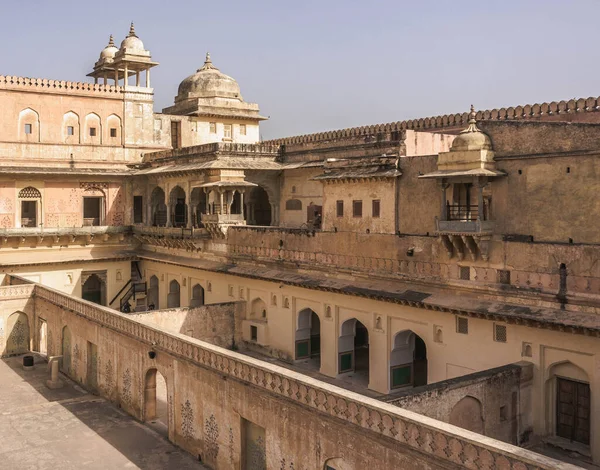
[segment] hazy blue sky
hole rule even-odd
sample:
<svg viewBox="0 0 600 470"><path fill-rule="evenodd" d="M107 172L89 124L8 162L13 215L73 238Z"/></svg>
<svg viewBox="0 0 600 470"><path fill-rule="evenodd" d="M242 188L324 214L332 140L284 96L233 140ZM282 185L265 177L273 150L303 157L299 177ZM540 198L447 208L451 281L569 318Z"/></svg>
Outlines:
<svg viewBox="0 0 600 470"><path fill-rule="evenodd" d="M261 126L264 139L467 110L472 102L478 109L600 95L600 35L597 24L600 13L600 0L407 1L303 0L160 1L156 0L99 2L30 0L26 2L4 0L0 6L0 74L84 81L112 32L118 45L127 33L133 19L138 35L160 65L153 70L152 81L155 89L156 111L171 104L180 81L202 65L206 51L210 51L215 65L239 81L244 99L259 103L262 113L272 118Z"/></svg>

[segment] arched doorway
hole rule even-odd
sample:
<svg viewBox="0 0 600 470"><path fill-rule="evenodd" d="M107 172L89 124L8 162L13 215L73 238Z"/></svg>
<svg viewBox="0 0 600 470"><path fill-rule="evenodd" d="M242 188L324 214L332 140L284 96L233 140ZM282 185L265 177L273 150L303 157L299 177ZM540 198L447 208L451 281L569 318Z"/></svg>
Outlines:
<svg viewBox="0 0 600 470"><path fill-rule="evenodd" d="M262 187L258 186L253 188L250 192L246 209L245 219L248 225L252 225L267 226L271 225L272 220L271 207L268 194Z"/></svg>
<svg viewBox="0 0 600 470"><path fill-rule="evenodd" d="M586 445L590 445L591 425L591 394L589 376L586 371L569 361L553 364L548 371L548 379L546 387L548 422L551 428L549 433L570 441Z"/></svg>
<svg viewBox="0 0 600 470"><path fill-rule="evenodd" d="M192 297L190 301L190 307L195 308L195 307L199 307L204 305L204 288L199 284L195 284L192 289Z"/></svg>
<svg viewBox="0 0 600 470"><path fill-rule="evenodd" d="M202 214L207 213L207 199L205 191L201 188L197 187L192 190L190 198L190 202L192 206L192 223L194 227L202 227Z"/></svg>
<svg viewBox="0 0 600 470"><path fill-rule="evenodd" d="M338 345L339 360L338 361L338 373L354 372L354 376L360 379L366 379L367 384L369 377L369 337L367 328L361 322L356 319L349 319L342 324Z"/></svg>
<svg viewBox="0 0 600 470"><path fill-rule="evenodd" d="M167 218L167 207L165 201L165 194L162 188L156 187L153 191L151 195L151 202L152 218L151 216L152 225L162 227L166 226Z"/></svg>
<svg viewBox="0 0 600 470"><path fill-rule="evenodd" d="M20 190L18 196L20 201L21 217L21 227L37 227L41 219L41 194L39 190L30 186Z"/></svg>
<svg viewBox="0 0 600 470"><path fill-rule="evenodd" d="M90 187L84 191L83 198L83 226L102 226L106 224L106 196L103 190L99 188Z"/></svg>
<svg viewBox="0 0 600 470"><path fill-rule="evenodd" d="M82 274L83 285L82 286L82 299L101 305L106 305L106 292L105 279L96 273L91 274Z"/></svg>
<svg viewBox="0 0 600 470"><path fill-rule="evenodd" d="M452 408L449 419L449 423L476 433L484 434L484 427L483 412L481 402L477 399L471 396L467 396L463 398Z"/></svg>
<svg viewBox="0 0 600 470"><path fill-rule="evenodd" d="M412 386L413 387L427 385L427 357L426 346L423 339L410 330L405 330L398 333L394 336L392 348L390 355L390 389Z"/></svg>
<svg viewBox="0 0 600 470"><path fill-rule="evenodd" d="M7 335L5 353L7 355L16 355L25 353L29 351L30 343L30 330L27 315L22 312L15 312L8 317L7 324Z"/></svg>
<svg viewBox="0 0 600 470"><path fill-rule="evenodd" d="M168 439L169 431L168 392L167 383L163 375L154 368L147 371L145 379L144 396L144 420L149 425Z"/></svg>
<svg viewBox="0 0 600 470"><path fill-rule="evenodd" d="M184 190L179 186L175 186L170 193L169 200L171 215L171 225L174 227L185 227L187 224L187 213L186 196Z"/></svg>
<svg viewBox="0 0 600 470"><path fill-rule="evenodd" d="M147 293L147 306L148 310L154 310L159 308L159 280L157 276L153 275L149 281L149 287Z"/></svg>
<svg viewBox="0 0 600 470"><path fill-rule="evenodd" d="M61 345L62 365L62 370L65 374L69 374L71 369L71 333L69 327L65 326L62 330Z"/></svg>
<svg viewBox="0 0 600 470"><path fill-rule="evenodd" d="M320 320L317 314L312 310L307 308L299 312L297 322L295 346L295 350L296 360L303 359L314 359L318 366L320 366L320 355L321 347L320 342L321 338L320 333Z"/></svg>
<svg viewBox="0 0 600 470"><path fill-rule="evenodd" d="M38 348L40 354L44 355L48 355L47 344L47 324L46 320L39 318L38 339L39 339Z"/></svg>
<svg viewBox="0 0 600 470"><path fill-rule="evenodd" d="M167 299L167 308L176 308L180 307L180 283L176 280L172 280L169 284L169 291Z"/></svg>
<svg viewBox="0 0 600 470"><path fill-rule="evenodd" d="M237 190L235 190L232 195L232 201L230 209L230 214L243 214L241 198L241 193Z"/></svg>

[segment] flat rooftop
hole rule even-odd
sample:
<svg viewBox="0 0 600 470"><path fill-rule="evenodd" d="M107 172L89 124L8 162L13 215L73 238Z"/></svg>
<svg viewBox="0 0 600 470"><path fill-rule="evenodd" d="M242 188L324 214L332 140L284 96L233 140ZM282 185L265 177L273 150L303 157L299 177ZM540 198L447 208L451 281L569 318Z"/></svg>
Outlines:
<svg viewBox="0 0 600 470"><path fill-rule="evenodd" d="M22 367L22 356L0 359L0 467L6 469L73 469L128 469L161 470L165 469L202 470L207 469L190 455L175 446L159 434L134 419L105 400L86 391L61 374L61 380L66 384L62 389L51 390L46 387L45 382L49 375L46 361L35 355L35 370L24 371Z"/></svg>

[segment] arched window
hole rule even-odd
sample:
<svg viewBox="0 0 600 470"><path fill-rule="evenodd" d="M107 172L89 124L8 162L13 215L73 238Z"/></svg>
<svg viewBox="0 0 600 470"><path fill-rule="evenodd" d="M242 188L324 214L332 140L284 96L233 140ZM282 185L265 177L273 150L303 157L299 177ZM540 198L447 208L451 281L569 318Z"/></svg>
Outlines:
<svg viewBox="0 0 600 470"><path fill-rule="evenodd" d="M26 108L19 113L18 132L19 140L27 142L40 142L40 123L39 114L34 110L30 108Z"/></svg>
<svg viewBox="0 0 600 470"><path fill-rule="evenodd" d="M30 186L20 190L18 196L20 200L21 222L21 227L37 227L41 219L41 194L39 190Z"/></svg>
<svg viewBox="0 0 600 470"><path fill-rule="evenodd" d="M192 289L192 298L190 302L190 307L199 307L204 305L204 288L199 284L195 284Z"/></svg>
<svg viewBox="0 0 600 470"><path fill-rule="evenodd" d="M157 226L162 227L166 226L167 218L167 207L165 201L165 193L163 189L159 187L155 187L151 195L151 206L152 210L151 223L153 226Z"/></svg>
<svg viewBox="0 0 600 470"><path fill-rule="evenodd" d="M100 145L102 142L102 125L100 117L94 113L89 113L85 118L85 132L83 138L83 142L90 144Z"/></svg>
<svg viewBox="0 0 600 470"><path fill-rule="evenodd" d="M107 119L106 124L107 130L108 128L105 142L106 142L110 145L119 145L121 142L121 118L115 114L111 114Z"/></svg>
<svg viewBox="0 0 600 470"><path fill-rule="evenodd" d="M80 143L80 122L79 117L74 111L70 111L65 113L63 117L63 138L65 143L70 144L76 144Z"/></svg>
<svg viewBox="0 0 600 470"><path fill-rule="evenodd" d="M266 319L267 315L267 307L265 302L261 298L257 298L252 301L250 314L251 318L261 318Z"/></svg>
<svg viewBox="0 0 600 470"><path fill-rule="evenodd" d="M169 284L169 292L167 300L167 308L180 308L180 283L176 280L172 280Z"/></svg>

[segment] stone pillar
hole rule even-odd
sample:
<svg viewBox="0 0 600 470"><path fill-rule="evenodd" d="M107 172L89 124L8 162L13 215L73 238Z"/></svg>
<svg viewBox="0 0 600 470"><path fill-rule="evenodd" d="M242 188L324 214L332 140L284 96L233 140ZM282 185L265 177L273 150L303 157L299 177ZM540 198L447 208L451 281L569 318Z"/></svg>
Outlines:
<svg viewBox="0 0 600 470"><path fill-rule="evenodd" d="M138 71L136 71L136 86L139 87L140 85L140 72Z"/></svg>
<svg viewBox="0 0 600 470"><path fill-rule="evenodd" d="M128 66L126 62L124 72L124 86L127 86L128 84Z"/></svg>
<svg viewBox="0 0 600 470"><path fill-rule="evenodd" d="M223 195L223 191L221 190L219 190L220 198L220 205L219 214L222 215L223 215L224 199Z"/></svg>
<svg viewBox="0 0 600 470"><path fill-rule="evenodd" d="M476 182L477 191L478 205L478 220L483 222L484 218L484 211L483 192L483 188L486 186L487 182L486 178L477 177Z"/></svg>
<svg viewBox="0 0 600 470"><path fill-rule="evenodd" d="M171 208L170 199L169 199L166 205L167 207L167 214L166 227L171 227Z"/></svg>
<svg viewBox="0 0 600 470"><path fill-rule="evenodd" d="M63 356L50 356L48 359L48 367L51 371L51 375L50 379L46 381L47 387L51 389L57 389L62 388L64 384L59 378L59 359L62 359Z"/></svg>
<svg viewBox="0 0 600 470"><path fill-rule="evenodd" d="M105 86L106 85L108 84L108 74L105 72L103 76L103 80Z"/></svg>
<svg viewBox="0 0 600 470"><path fill-rule="evenodd" d="M94 78L94 84L98 84L98 78L96 75Z"/></svg>
<svg viewBox="0 0 600 470"><path fill-rule="evenodd" d="M449 186L449 184L444 180L442 180L440 184L441 192L441 201L440 220L444 221L448 220L447 205L447 190Z"/></svg>
<svg viewBox="0 0 600 470"><path fill-rule="evenodd" d="M147 69L146 72L146 87L150 88L150 69Z"/></svg>
<svg viewBox="0 0 600 470"><path fill-rule="evenodd" d="M210 206L210 200L209 202L210 196L210 190L207 190L205 187L204 191L206 196L206 206L205 210L207 215L211 213Z"/></svg>
<svg viewBox="0 0 600 470"><path fill-rule="evenodd" d="M119 73L118 69L115 69L115 86L118 86L119 82Z"/></svg>
<svg viewBox="0 0 600 470"><path fill-rule="evenodd" d="M146 217L145 224L147 226L151 226L153 222L152 217L152 204L149 202L147 205Z"/></svg>
<svg viewBox="0 0 600 470"><path fill-rule="evenodd" d="M244 209L244 190L241 190L240 193L240 208L242 217L243 219Z"/></svg>
<svg viewBox="0 0 600 470"><path fill-rule="evenodd" d="M271 221L270 225L275 227L276 223L276 208L275 204L270 202L271 212Z"/></svg>

